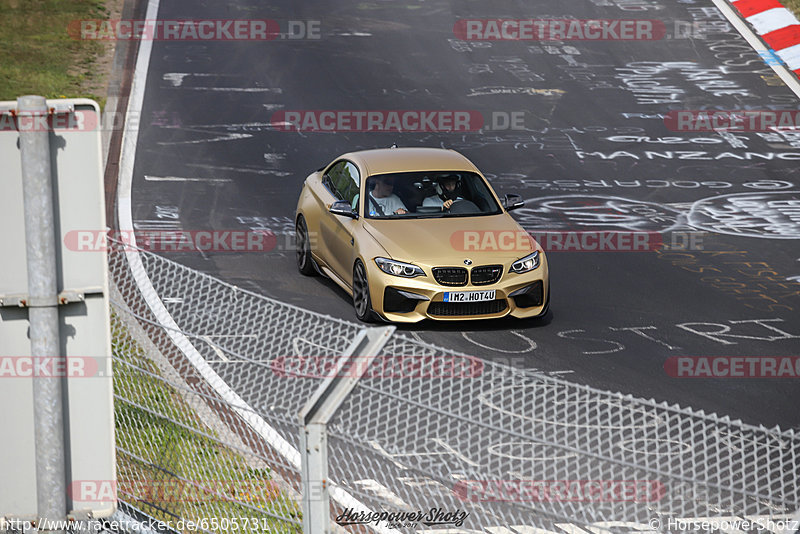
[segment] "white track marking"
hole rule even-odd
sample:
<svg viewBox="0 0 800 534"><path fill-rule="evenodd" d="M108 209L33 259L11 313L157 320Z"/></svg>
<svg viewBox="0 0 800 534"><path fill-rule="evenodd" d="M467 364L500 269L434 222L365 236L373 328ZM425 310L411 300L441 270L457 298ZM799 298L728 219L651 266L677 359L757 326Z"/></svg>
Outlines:
<svg viewBox="0 0 800 534"><path fill-rule="evenodd" d="M617 443L617 447L625 451L648 455L662 456L669 455L683 455L692 450L693 448L691 444L679 440L667 439L639 438L635 438L633 439L622 440ZM650 451L629 446L622 446L625 444L635 444L637 443L668 443L679 446L681 449L670 452Z"/></svg>
<svg viewBox="0 0 800 534"><path fill-rule="evenodd" d="M162 75L162 80L166 81L176 87L182 85L184 78L190 75L190 73L166 73Z"/></svg>
<svg viewBox="0 0 800 534"><path fill-rule="evenodd" d="M224 352L210 339L210 336L205 336L198 336L209 344L219 357L222 362L230 362L231 360L225 356Z"/></svg>
<svg viewBox="0 0 800 534"><path fill-rule="evenodd" d="M159 127L169 129L184 129L202 131L205 129L222 128L245 128L249 127L264 128L270 127L272 123L256 122L251 122L249 123L237 123L215 124L205 124L181 126L171 125L157 126Z"/></svg>
<svg viewBox="0 0 800 534"><path fill-rule="evenodd" d="M535 448L542 448L543 444L530 441L517 441L515 442L496 443L486 448L488 452L496 456L507 458L514 460L533 461L541 462L542 461L551 461L567 459L578 456L577 452L568 452L555 456L534 456L533 454L521 456L515 455L509 453L501 452L499 448L504 447L526 445L530 446L531 453ZM508 475L517 476L520 480L524 480L528 477L522 476L522 472L518 471L509 471Z"/></svg>
<svg viewBox="0 0 800 534"><path fill-rule="evenodd" d="M218 74L212 73L182 73L173 72L169 73L163 73L162 80L169 82L172 86L177 87L181 86L185 78L190 76L195 77L229 77L229 75Z"/></svg>
<svg viewBox="0 0 800 534"><path fill-rule="evenodd" d="M228 178L214 178L192 177L158 176L144 175L145 181L164 182L232 182L232 180Z"/></svg>
<svg viewBox="0 0 800 534"><path fill-rule="evenodd" d="M334 32L327 35L332 36L338 36L347 37L351 36L358 37L371 37L372 35L371 33L363 32Z"/></svg>
<svg viewBox="0 0 800 534"><path fill-rule="evenodd" d="M482 344L470 338L468 332L462 332L462 337L468 341L480 347L485 349L503 353L514 354L525 353L534 351L538 346L536 342L518 331L510 331L511 334L523 340L528 344L527 348L516 350L506 350Z"/></svg>
<svg viewBox="0 0 800 534"><path fill-rule="evenodd" d="M603 404L620 408L629 408L630 412L638 412L647 421L637 425L601 424L589 424L573 423L557 420L550 420L521 414L499 406L491 401L490 397L509 389L530 388L556 389L562 386L538 384L502 386L478 395L478 401L487 406L504 414L538 423L569 427L581 428L618 430L627 429L639 429L663 424L663 420L657 415L649 413L641 409L623 405L622 401L617 399L597 400L555 401L554 404L564 405L568 404L575 405L591 403L598 405ZM527 392L517 393L516 398L522 398ZM552 399L556 395L549 395Z"/></svg>
<svg viewBox="0 0 800 534"><path fill-rule="evenodd" d="M205 139L181 141L160 142L156 143L163 146L177 145L211 143L209 142L229 141L254 137L251 134L235 133L228 133L230 134L225 134L215 137Z"/></svg>
<svg viewBox="0 0 800 534"><path fill-rule="evenodd" d="M365 479L363 480L354 481L353 484L360 486L364 489L373 493L387 502L402 509L409 509L410 507L402 498L385 486L373 479Z"/></svg>
<svg viewBox="0 0 800 534"><path fill-rule="evenodd" d="M222 170L236 172L260 174L261 175L288 176L292 174L288 172L266 169L253 169L237 167L223 166L217 166L205 164L199 164L189 163L188 166L216 170Z"/></svg>
<svg viewBox="0 0 800 534"><path fill-rule="evenodd" d="M187 87L181 86L180 89L187 90L203 91L224 92L234 92L257 93L270 93L281 94L283 89L277 88L267 88L251 87L247 88L227 87Z"/></svg>

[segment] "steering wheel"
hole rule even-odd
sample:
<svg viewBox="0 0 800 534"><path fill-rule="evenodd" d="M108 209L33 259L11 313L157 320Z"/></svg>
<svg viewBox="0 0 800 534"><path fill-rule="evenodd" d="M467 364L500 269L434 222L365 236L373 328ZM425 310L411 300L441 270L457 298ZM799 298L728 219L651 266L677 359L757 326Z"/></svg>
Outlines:
<svg viewBox="0 0 800 534"><path fill-rule="evenodd" d="M458 199L451 205L448 211L451 213L460 214L481 213L480 208L476 204L471 201L463 199Z"/></svg>

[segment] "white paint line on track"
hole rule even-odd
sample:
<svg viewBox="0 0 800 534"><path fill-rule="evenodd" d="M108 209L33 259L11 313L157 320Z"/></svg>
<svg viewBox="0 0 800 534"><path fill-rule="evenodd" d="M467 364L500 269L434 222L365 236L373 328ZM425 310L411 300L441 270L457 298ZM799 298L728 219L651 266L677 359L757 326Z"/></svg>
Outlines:
<svg viewBox="0 0 800 534"><path fill-rule="evenodd" d="M226 178L213 178L191 177L162 176L157 176L145 175L144 177L145 181L164 182L232 182L232 179Z"/></svg>
<svg viewBox="0 0 800 534"><path fill-rule="evenodd" d="M256 433L297 470L301 471L301 457L299 452L259 415L216 373L183 333L167 310L152 284L137 250L132 217L132 196L133 171L139 132L132 117L139 117L143 104L145 88L153 42L152 40L140 40L139 47L125 122L122 147L118 188L118 214L120 230L131 235L130 246L125 251L131 272L139 290L156 319L171 339L206 381ZM336 484L329 483L330 497L345 507L368 513L370 509ZM160 0L149 0L145 19L156 20ZM382 534L399 534L398 530L370 525L373 530Z"/></svg>
<svg viewBox="0 0 800 534"><path fill-rule="evenodd" d="M246 88L224 87L196 87L172 86L172 87L186 90L203 91L226 92L235 92L258 93L270 93L281 94L283 89L277 88L260 88L256 87Z"/></svg>
<svg viewBox="0 0 800 534"><path fill-rule="evenodd" d="M230 359L226 357L224 353L210 338L210 336L201 336L199 337L208 343L208 344L214 351L218 356L222 362L230 362Z"/></svg>
<svg viewBox="0 0 800 534"><path fill-rule="evenodd" d="M401 499L402 498L381 483L373 479L365 479L352 482L356 485L361 487L365 490L372 492L385 501L401 509L410 509L410 505Z"/></svg>
<svg viewBox="0 0 800 534"><path fill-rule="evenodd" d="M715 5L723 14L728 20L753 48L763 56L771 53L760 39L732 7L724 0L711 0ZM768 62L769 65L798 98L800 98L800 82L795 75L782 64L771 64Z"/></svg>
<svg viewBox="0 0 800 534"><path fill-rule="evenodd" d="M272 123L256 122L252 122L250 123L217 124L188 125L184 126L166 125L160 126L156 126L160 128L171 129L182 129L203 131L203 129L224 128L264 127L270 127Z"/></svg>
<svg viewBox="0 0 800 534"><path fill-rule="evenodd" d="M635 414L642 419L642 423L634 424L591 424L575 423L538 417L522 414L506 409L492 401L492 397L503 394L508 390L524 390L520 393L516 393L515 398L531 394L525 389L551 389L557 392L561 386L555 385L534 384L525 384L496 387L485 392L480 393L477 398L480 403L486 406L506 415L533 422L559 426L600 430L639 430L662 425L664 421L657 415L646 411L642 409L624 405L622 401L617 399L599 400L553 401L553 405L564 406L568 405L575 406L586 405L595 410L602 405L618 408L627 408L630 416ZM551 398L557 398L556 393L545 393ZM568 410L575 414L576 408L572 408Z"/></svg>
<svg viewBox="0 0 800 534"><path fill-rule="evenodd" d="M158 144L164 146L173 145L198 144L225 141L230 141L254 137L251 134L229 133L217 137L195 140L180 141L158 142Z"/></svg>
<svg viewBox="0 0 800 534"><path fill-rule="evenodd" d="M170 83L176 87L181 86L185 78L190 76L193 77L230 77L230 75L221 74L205 73L184 73L172 72L168 73L164 73L161 79Z"/></svg>
<svg viewBox="0 0 800 534"><path fill-rule="evenodd" d="M222 170L235 172L261 174L262 175L287 176L292 175L289 172L269 169L254 169L237 167L221 166L217 166L205 164L199 164L189 163L188 166L196 167L214 170Z"/></svg>
<svg viewBox="0 0 800 534"><path fill-rule="evenodd" d="M462 332L461 334L464 339L478 346L478 347L503 353L512 354L520 354L534 351L538 346L536 342L518 331L513 330L509 333L523 340L528 346L522 349L509 350L491 346L480 343L469 337L470 332Z"/></svg>

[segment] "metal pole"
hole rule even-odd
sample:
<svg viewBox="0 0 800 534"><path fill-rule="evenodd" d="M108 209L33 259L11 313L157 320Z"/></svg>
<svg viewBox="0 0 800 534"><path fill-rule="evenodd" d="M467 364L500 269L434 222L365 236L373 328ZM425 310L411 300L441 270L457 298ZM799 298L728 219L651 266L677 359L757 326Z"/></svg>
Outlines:
<svg viewBox="0 0 800 534"><path fill-rule="evenodd" d="M338 362L333 371L319 386L298 415L301 427L300 438L303 526L303 534L331 534L330 505L331 484L328 472L328 449L327 426L340 406L355 387L363 374L385 345L395 330L394 326L369 328L360 331ZM360 502L353 500L353 504L366 508ZM388 529L384 532L395 533L395 529Z"/></svg>
<svg viewBox="0 0 800 534"><path fill-rule="evenodd" d="M28 306L30 329L31 356L35 359L60 356L55 245L55 232L49 138L50 134L47 126L47 107L45 98L40 96L24 96L17 99L22 169L28 281ZM35 436L36 476L38 514L40 519L61 520L66 517L66 484L63 415L62 379L58 377L33 377ZM54 530L46 525L40 525L47 530Z"/></svg>

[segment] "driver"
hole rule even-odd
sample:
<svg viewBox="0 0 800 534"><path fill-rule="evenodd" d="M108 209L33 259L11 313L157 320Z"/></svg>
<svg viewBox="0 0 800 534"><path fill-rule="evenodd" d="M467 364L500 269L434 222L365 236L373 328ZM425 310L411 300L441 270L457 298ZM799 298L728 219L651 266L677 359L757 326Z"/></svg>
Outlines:
<svg viewBox="0 0 800 534"><path fill-rule="evenodd" d="M438 177L436 188L437 194L424 198L422 206L441 207L443 211L449 209L455 201L464 199L460 195L460 179L458 175L454 174L446 174Z"/></svg>
<svg viewBox="0 0 800 534"><path fill-rule="evenodd" d="M386 215L399 215L406 214L408 211L402 200L393 192L394 184L394 178L389 176L379 176L374 179L375 183L374 189L370 193L369 206L368 208L371 216Z"/></svg>

